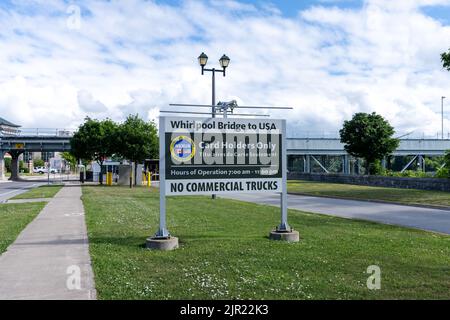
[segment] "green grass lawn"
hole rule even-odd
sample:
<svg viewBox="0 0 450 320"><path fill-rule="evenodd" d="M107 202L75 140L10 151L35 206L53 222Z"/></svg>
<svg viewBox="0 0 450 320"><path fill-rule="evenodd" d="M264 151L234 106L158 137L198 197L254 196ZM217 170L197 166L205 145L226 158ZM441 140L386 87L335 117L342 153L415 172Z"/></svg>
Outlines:
<svg viewBox="0 0 450 320"><path fill-rule="evenodd" d="M180 249L169 252L150 251L144 248L145 239L157 230L159 210L159 193L156 189L84 186L82 198L85 208L96 287L99 299L389 299L450 299L450 237L416 230L307 213L293 210L289 212L291 225L300 232L302 239L300 243L290 243L271 241L267 238L269 232L279 221L279 208L223 199L212 200L208 197L181 197L167 198L167 218L169 231L180 239ZM366 286L368 275L366 271L369 265L380 265L382 274L382 290L369 291Z"/></svg>
<svg viewBox="0 0 450 320"><path fill-rule="evenodd" d="M297 193L320 196L327 196L354 199L375 200L379 200L405 204L412 204L438 206L450 206L450 193L437 191L427 191L412 189L405 189L376 187L364 186L343 184L325 183L306 181L288 181L288 191L291 193Z"/></svg>
<svg viewBox="0 0 450 320"><path fill-rule="evenodd" d="M35 188L32 189L24 193L18 195L10 199L33 199L46 198L50 198L54 197L57 192L59 192L62 187L62 185L52 185L48 186L42 186Z"/></svg>
<svg viewBox="0 0 450 320"><path fill-rule="evenodd" d="M44 207L46 203L27 203L23 204L0 204L0 254L4 252L11 243L16 239L19 234L37 215Z"/></svg>

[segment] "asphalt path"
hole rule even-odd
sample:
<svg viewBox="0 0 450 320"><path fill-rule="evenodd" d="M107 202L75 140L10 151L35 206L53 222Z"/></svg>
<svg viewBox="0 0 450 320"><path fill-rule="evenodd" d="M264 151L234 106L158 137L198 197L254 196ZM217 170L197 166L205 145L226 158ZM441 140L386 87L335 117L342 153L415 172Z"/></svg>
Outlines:
<svg viewBox="0 0 450 320"><path fill-rule="evenodd" d="M0 203L4 202L9 199L15 196L25 192L35 187L46 184L44 182L30 181L11 182L9 181L3 181L1 182L0 183Z"/></svg>
<svg viewBox="0 0 450 320"><path fill-rule="evenodd" d="M448 234L450 234L450 210L419 207L391 204L362 201L314 197L288 194L288 208L295 209L308 212L324 214L346 218L357 219L402 226ZM280 206L280 196L276 194L236 194L225 197L238 200L276 206Z"/></svg>

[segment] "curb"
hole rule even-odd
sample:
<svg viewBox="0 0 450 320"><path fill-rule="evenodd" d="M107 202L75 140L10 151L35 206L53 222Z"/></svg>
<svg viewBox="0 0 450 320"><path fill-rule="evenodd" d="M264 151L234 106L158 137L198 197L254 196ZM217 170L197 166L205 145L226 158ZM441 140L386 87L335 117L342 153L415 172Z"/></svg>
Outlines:
<svg viewBox="0 0 450 320"><path fill-rule="evenodd" d="M384 200L361 199L346 197L333 196L319 195L314 195L306 193L294 192L288 192L288 194L293 195L305 196L321 198L337 199L341 200L345 200L360 201L376 203L388 204L404 206L417 207L421 208L436 209L446 211L450 211L450 206L429 205L415 204L409 204L405 203L388 201Z"/></svg>

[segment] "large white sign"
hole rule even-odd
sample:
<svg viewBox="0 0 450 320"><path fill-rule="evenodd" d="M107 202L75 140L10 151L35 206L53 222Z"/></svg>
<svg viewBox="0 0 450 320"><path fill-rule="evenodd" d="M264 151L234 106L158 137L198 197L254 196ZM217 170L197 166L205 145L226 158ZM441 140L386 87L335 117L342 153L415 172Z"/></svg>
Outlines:
<svg viewBox="0 0 450 320"><path fill-rule="evenodd" d="M254 193L263 192L280 193L284 191L283 175L285 151L285 120L195 118L173 117L160 117L160 141L163 152L161 160L161 182L165 195L190 195L240 193L245 192Z"/></svg>

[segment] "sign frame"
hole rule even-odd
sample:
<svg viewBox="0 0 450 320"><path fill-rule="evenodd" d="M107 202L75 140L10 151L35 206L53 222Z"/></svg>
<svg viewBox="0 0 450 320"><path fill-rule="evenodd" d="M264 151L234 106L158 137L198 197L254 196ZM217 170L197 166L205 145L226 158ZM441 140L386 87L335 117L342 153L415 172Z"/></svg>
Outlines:
<svg viewBox="0 0 450 320"><path fill-rule="evenodd" d="M155 239L169 239L171 236L167 228L166 221L166 157L170 155L166 155L166 119L173 117L159 116L159 149L160 157L159 161L160 179L160 208L159 227L157 232L155 235ZM286 119L274 119L281 122L280 138L281 146L281 184L282 182L281 192L273 192L275 193L279 193L280 197L281 222L277 227L275 231L279 233L292 232L292 230L288 223L287 192L287 156L286 152L287 148L286 143ZM216 118L194 118L192 119L211 120L221 120Z"/></svg>

